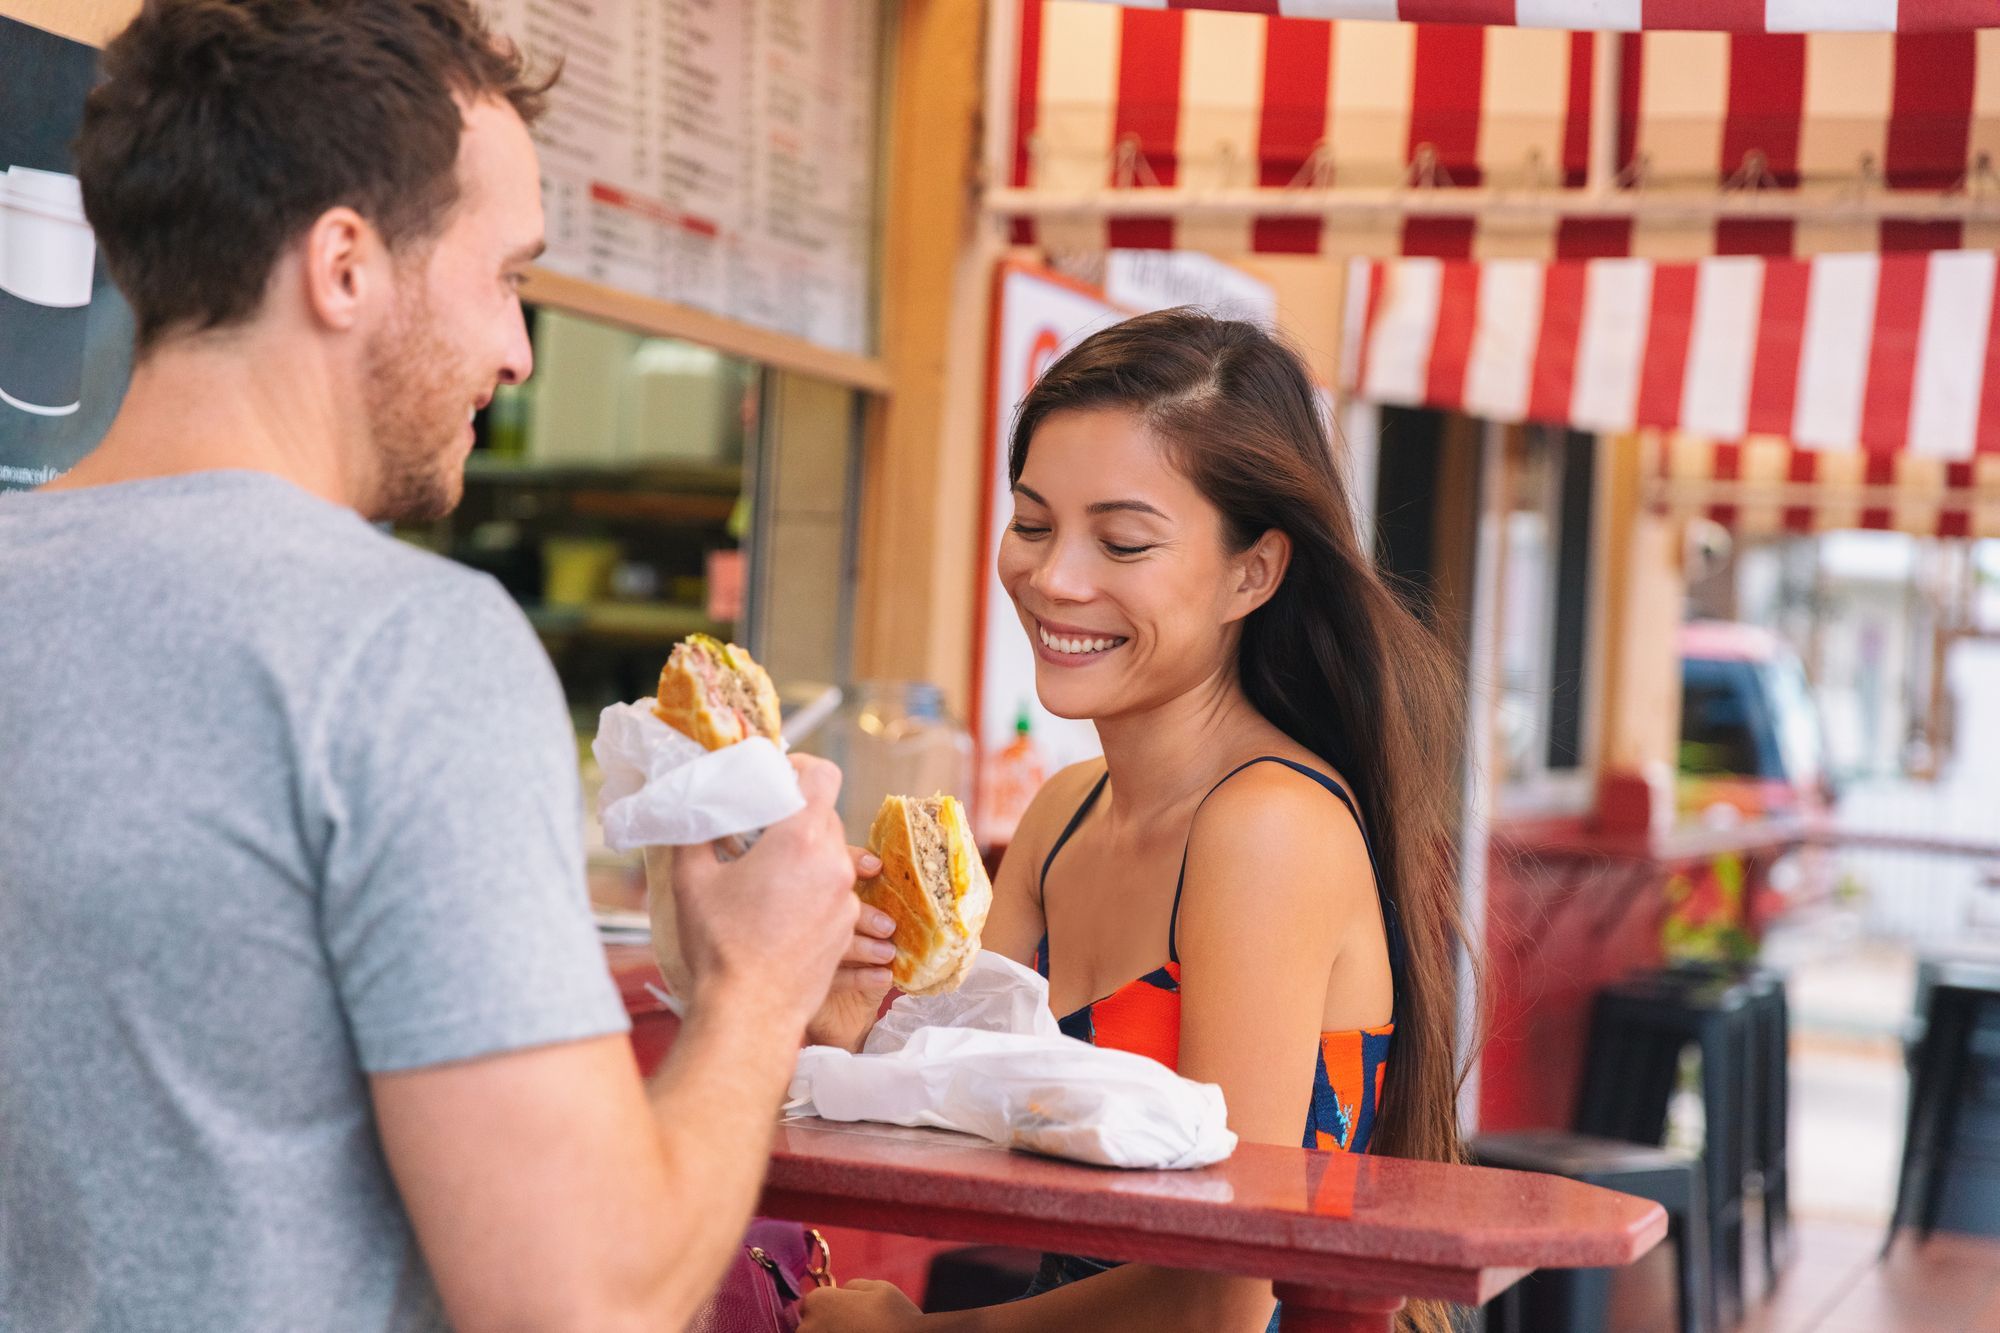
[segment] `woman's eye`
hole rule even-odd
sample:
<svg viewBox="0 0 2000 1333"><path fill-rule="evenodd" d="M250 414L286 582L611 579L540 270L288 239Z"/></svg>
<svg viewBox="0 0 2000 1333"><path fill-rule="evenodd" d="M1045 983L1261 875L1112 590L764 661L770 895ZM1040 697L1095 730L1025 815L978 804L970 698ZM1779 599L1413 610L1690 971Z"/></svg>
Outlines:
<svg viewBox="0 0 2000 1333"><path fill-rule="evenodd" d="M1150 545L1127 546L1106 542L1104 545L1107 552L1116 557L1125 558L1136 557L1154 548Z"/></svg>
<svg viewBox="0 0 2000 1333"><path fill-rule="evenodd" d="M1017 535L1030 540L1038 539L1048 535L1049 529L1045 526L1033 525L1017 519L1010 523L1009 530Z"/></svg>

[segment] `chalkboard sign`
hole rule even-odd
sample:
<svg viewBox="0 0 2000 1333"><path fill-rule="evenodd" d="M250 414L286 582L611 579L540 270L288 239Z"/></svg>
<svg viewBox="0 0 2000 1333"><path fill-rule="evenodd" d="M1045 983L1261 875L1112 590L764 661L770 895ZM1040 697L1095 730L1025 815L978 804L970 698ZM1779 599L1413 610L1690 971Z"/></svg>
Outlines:
<svg viewBox="0 0 2000 1333"><path fill-rule="evenodd" d="M70 149L96 69L96 49L0 17L0 491L37 487L75 464L104 434L117 410L129 379L133 325L129 310L109 280L84 219Z"/></svg>

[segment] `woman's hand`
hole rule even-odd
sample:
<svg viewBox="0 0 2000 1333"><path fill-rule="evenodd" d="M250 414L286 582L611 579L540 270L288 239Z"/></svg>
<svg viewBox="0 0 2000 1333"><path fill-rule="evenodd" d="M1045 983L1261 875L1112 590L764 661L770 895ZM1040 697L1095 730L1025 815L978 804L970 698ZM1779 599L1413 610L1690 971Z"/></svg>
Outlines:
<svg viewBox="0 0 2000 1333"><path fill-rule="evenodd" d="M821 1288L806 1293L801 1306L802 1318L798 1333L911 1333L922 1325L925 1315L895 1286L888 1282L857 1279L836 1288Z"/></svg>
<svg viewBox="0 0 2000 1333"><path fill-rule="evenodd" d="M858 1051L875 1021L892 980L889 964L896 953L890 940L895 924L887 914L865 905L861 909L854 934L836 972L828 996L805 1030L808 1043ZM852 848L857 880L870 880L881 872L881 862L873 853Z"/></svg>

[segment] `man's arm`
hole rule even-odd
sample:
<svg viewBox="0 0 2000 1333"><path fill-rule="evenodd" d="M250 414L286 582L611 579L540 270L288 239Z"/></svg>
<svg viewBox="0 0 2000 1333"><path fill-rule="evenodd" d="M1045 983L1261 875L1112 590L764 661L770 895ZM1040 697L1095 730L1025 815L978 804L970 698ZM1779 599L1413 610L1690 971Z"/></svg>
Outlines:
<svg viewBox="0 0 2000 1333"><path fill-rule="evenodd" d="M749 854L724 866L709 848L677 850L673 879L680 936L694 980L687 1020L652 1087L642 1087L628 1042L622 1035L566 1042L455 1063L372 1075L371 1085L385 1153L452 1322L463 1333L495 1329L658 1330L680 1328L711 1291L741 1240L767 1161L773 1126L807 1019L820 1004L856 925L855 869L833 807L840 775L823 761L795 759L808 808L768 830Z"/></svg>
<svg viewBox="0 0 2000 1333"><path fill-rule="evenodd" d="M758 1016L755 997L721 997L690 1017L651 1087L640 1084L628 1039L616 1035L439 1067L373 1077L373 1094L385 1151L454 1325L462 1333L493 1329L679 1330L717 1282L743 1234L767 1160L774 1117L796 1056L799 1035Z"/></svg>

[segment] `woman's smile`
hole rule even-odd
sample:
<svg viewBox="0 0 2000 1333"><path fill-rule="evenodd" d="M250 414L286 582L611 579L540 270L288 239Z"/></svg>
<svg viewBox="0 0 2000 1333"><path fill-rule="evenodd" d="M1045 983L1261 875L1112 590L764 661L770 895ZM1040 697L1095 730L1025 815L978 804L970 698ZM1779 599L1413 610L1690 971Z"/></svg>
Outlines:
<svg viewBox="0 0 2000 1333"><path fill-rule="evenodd" d="M1037 655L1054 665L1073 667L1095 664L1130 641L1127 636L1111 635L1078 627L1054 624L1035 617Z"/></svg>

